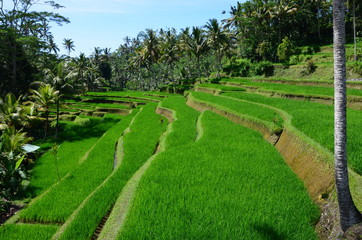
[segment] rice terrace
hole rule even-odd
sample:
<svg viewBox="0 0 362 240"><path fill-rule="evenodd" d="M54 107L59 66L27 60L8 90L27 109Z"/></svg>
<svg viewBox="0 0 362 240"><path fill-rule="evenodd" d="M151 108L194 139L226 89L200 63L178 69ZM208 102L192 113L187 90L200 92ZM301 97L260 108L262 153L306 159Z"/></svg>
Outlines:
<svg viewBox="0 0 362 240"><path fill-rule="evenodd" d="M214 1L201 3L156 1L151 5L139 2L107 1L86 6L77 0L71 3L48 1L0 0L0 240L100 239L164 239L323 240L336 239L355 240L362 239L362 18L362 5L360 1L248 0L227 4ZM115 9L133 7L153 27L154 15L167 10L174 15L171 24L187 11L193 12L189 7L206 10L199 15L209 14L214 6L222 15L218 19L208 15L206 23L199 24L196 15L194 21L199 27L146 29L133 38L127 37L112 52L110 47L94 47L92 53L77 53L74 39L61 36L64 54L58 47L59 39L51 31L75 18L76 26L78 13L84 18L101 21L102 17L128 15ZM87 38L83 45L96 40L82 35L85 28L76 27L80 38Z"/></svg>

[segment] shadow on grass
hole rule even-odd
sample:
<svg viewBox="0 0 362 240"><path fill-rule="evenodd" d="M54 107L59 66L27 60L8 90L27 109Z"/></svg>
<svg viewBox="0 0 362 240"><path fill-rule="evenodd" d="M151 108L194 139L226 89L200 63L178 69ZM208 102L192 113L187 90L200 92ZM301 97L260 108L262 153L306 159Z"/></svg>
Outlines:
<svg viewBox="0 0 362 240"><path fill-rule="evenodd" d="M252 226L262 237L263 239L270 240L274 240L287 239L287 236L284 234L277 231L274 227L264 223L262 224L258 224L254 223Z"/></svg>

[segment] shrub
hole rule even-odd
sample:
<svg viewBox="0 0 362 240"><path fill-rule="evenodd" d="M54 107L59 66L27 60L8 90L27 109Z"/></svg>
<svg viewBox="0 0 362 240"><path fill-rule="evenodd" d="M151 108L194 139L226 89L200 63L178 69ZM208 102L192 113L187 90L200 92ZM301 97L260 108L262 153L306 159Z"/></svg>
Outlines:
<svg viewBox="0 0 362 240"><path fill-rule="evenodd" d="M250 69L251 75L261 75L270 76L274 75L274 65L271 63L267 61L261 61L263 62L256 63L251 66L251 71Z"/></svg>
<svg viewBox="0 0 362 240"><path fill-rule="evenodd" d="M362 75L362 62L354 62L352 66L352 71L357 74Z"/></svg>
<svg viewBox="0 0 362 240"><path fill-rule="evenodd" d="M280 43L277 49L277 55L280 61L283 62L288 62L291 55L296 51L296 47L293 44L289 39L288 37L285 37L282 41L281 45Z"/></svg>
<svg viewBox="0 0 362 240"><path fill-rule="evenodd" d="M314 63L313 61L309 60L304 67L302 71L303 76L304 75L308 75L314 72L317 67Z"/></svg>
<svg viewBox="0 0 362 240"><path fill-rule="evenodd" d="M82 126L86 126L90 124L90 119L88 118L84 118L77 116L74 121L75 124Z"/></svg>
<svg viewBox="0 0 362 240"><path fill-rule="evenodd" d="M226 64L223 68L223 72L224 72L229 75L229 76L234 77L238 76L245 77L249 76L249 71L251 67L251 63L250 60L246 59L238 59L236 60L232 60Z"/></svg>

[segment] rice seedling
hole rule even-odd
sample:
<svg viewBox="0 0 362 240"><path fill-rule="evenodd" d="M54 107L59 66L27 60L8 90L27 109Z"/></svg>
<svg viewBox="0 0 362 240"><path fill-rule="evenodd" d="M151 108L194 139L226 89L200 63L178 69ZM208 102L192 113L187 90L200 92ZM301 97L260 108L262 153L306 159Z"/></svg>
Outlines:
<svg viewBox="0 0 362 240"><path fill-rule="evenodd" d="M129 115L112 127L98 140L96 145L91 148L89 152L79 165L65 178L46 194L28 206L27 208L20 212L20 219L23 221L29 221L44 222L59 223L64 222L83 200L113 171L114 157L114 147L117 140L126 127L127 127L133 115ZM106 115L108 116L119 117L118 115Z"/></svg>
<svg viewBox="0 0 362 240"><path fill-rule="evenodd" d="M9 224L0 227L0 239L9 240L27 240L31 239L42 240L49 240L56 230L57 230L58 226L43 225L33 224Z"/></svg>
<svg viewBox="0 0 362 240"><path fill-rule="evenodd" d="M259 82L242 79L241 81L237 80L229 80L226 82L237 82L241 84L241 86L250 86L257 87L264 91L271 91L280 93L285 94L295 94L309 96L324 96L333 97L334 94L334 90L333 86L329 87L313 86L309 86L291 85L279 83L263 82ZM347 96L362 96L362 90L356 89L347 89Z"/></svg>
<svg viewBox="0 0 362 240"><path fill-rule="evenodd" d="M145 106L137 116L130 127L130 131L123 136L123 146L124 156L119 166L94 194L86 202L82 209L80 209L71 221L65 223L67 226L58 233L61 239L88 239L92 236L98 225L102 219L113 205L122 189L129 179L155 151L157 143L166 126L166 122L164 118L155 113L156 104L152 103Z"/></svg>
<svg viewBox="0 0 362 240"><path fill-rule="evenodd" d="M318 209L311 201L302 183L289 168L270 143L265 142L260 134L254 131L235 124L207 110L201 120L205 132L199 141L168 150L158 156L150 167L141 181L130 213L118 239L269 239L317 239L312 225L318 218Z"/></svg>
<svg viewBox="0 0 362 240"><path fill-rule="evenodd" d="M334 119L333 114L334 110L332 106L306 101L300 101L277 98L269 98L267 97L249 93L225 93L225 95L237 98L271 105L286 111L292 116L292 124L301 131L332 152L334 148L334 138L333 133ZM348 154L348 160L351 168L355 170L357 173L362 174L362 139L360 135L360 120L362 117L362 112L357 110L347 109L347 117L348 125L347 130L348 140L347 144Z"/></svg>
<svg viewBox="0 0 362 240"><path fill-rule="evenodd" d="M274 110L255 104L251 102L243 102L212 95L210 94L198 92L192 92L192 96L197 99L214 104L216 104L222 108L220 109L225 109L231 112L234 112L245 115L250 116L255 119L263 121L268 126L272 129L277 127L281 127L283 121L279 115Z"/></svg>
<svg viewBox="0 0 362 240"><path fill-rule="evenodd" d="M198 85L197 86L209 88L213 88L218 89L222 91L244 91L246 90L240 87L236 87L223 85L217 84L207 83L203 83Z"/></svg>
<svg viewBox="0 0 362 240"><path fill-rule="evenodd" d="M60 143L60 147L58 151L59 171L61 178L74 169L79 164L80 160L86 153L110 127L120 119L120 116L109 115L102 120L90 117L84 117L90 120L88 126L80 126L71 122L60 122L63 130L59 135L59 138L55 140L49 139L47 144L39 142L40 146L43 146L49 148L56 143ZM26 192L26 197L33 197L38 195L57 182L56 173L53 156L50 152L46 152L37 159L31 172L31 180ZM36 141L35 144L39 144Z"/></svg>
<svg viewBox="0 0 362 240"><path fill-rule="evenodd" d="M200 113L186 105L184 97L178 96L173 97L169 97L162 101L161 104L164 107L174 110L176 113L176 120L173 124L173 131L169 135L166 140L166 149L173 147L178 147L189 143L194 141L196 137L196 125L197 119Z"/></svg>

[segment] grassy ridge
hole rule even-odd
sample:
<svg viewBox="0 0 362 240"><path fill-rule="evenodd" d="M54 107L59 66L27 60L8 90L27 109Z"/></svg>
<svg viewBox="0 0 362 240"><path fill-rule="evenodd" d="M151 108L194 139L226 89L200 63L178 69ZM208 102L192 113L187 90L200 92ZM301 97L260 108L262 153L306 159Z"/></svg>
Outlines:
<svg viewBox="0 0 362 240"><path fill-rule="evenodd" d="M240 87L227 86L218 84L207 83L203 83L198 85L197 86L209 88L213 88L218 89L222 91L244 91L246 90Z"/></svg>
<svg viewBox="0 0 362 240"><path fill-rule="evenodd" d="M212 95L210 94L198 92L193 92L192 95L195 98L204 101L216 104L233 111L241 114L248 115L260 120L268 122L268 123L276 125L281 128L283 120L274 110L248 102L244 102Z"/></svg>
<svg viewBox="0 0 362 240"><path fill-rule="evenodd" d="M317 96L324 96L333 97L334 93L334 87L307 86L295 85L290 85L279 83L257 82L245 79L223 79L222 82L234 82L239 83L243 86L247 86L258 87L263 90L273 91L286 94L288 93L304 95ZM362 96L362 90L356 89L347 89L347 96Z"/></svg>
<svg viewBox="0 0 362 240"><path fill-rule="evenodd" d="M114 203L122 189L132 175L153 153L159 138L165 129L167 121L155 113L156 104L152 103L143 107L142 111L137 116L130 128L130 132L123 137L124 147L124 158L121 163L120 167L116 170L103 186L92 196L84 207L79 212L73 220L65 230L60 239L89 239L92 235L101 220Z"/></svg>
<svg viewBox="0 0 362 240"><path fill-rule="evenodd" d="M75 168L79 163L79 161L84 155L112 125L118 122L120 118L118 116L110 115L106 115L104 119L97 119L90 117L84 117L90 119L89 125L85 126L80 126L73 122L61 122L61 125L64 129L57 140L48 139L48 143L38 143L42 146L49 147L56 141L61 143L57 153L60 177L64 176ZM38 195L52 185L57 182L57 175L54 158L52 152L47 152L37 159L34 167L31 172L31 181L26 193L29 198Z"/></svg>
<svg viewBox="0 0 362 240"><path fill-rule="evenodd" d="M204 135L198 142L164 152L155 161L141 181L135 200L124 229L119 239L269 239L316 239L312 223L318 219L318 210L312 203L303 185L291 171L277 152L269 143L265 142L259 134L251 130L235 124L213 113L208 111L203 115L202 122L204 129Z"/></svg>
<svg viewBox="0 0 362 240"><path fill-rule="evenodd" d="M128 125L130 121L120 121L106 132L94 148L90 152L87 159L66 178L57 185L48 193L25 209L20 213L21 219L27 221L54 222L64 222L69 216L83 200L87 196L111 173L113 169L114 153L115 143L123 131ZM119 118L119 115L108 115L113 116Z"/></svg>
<svg viewBox="0 0 362 240"><path fill-rule="evenodd" d="M334 136L333 134L334 118L333 114L334 110L332 106L306 101L300 101L277 98L269 98L255 94L245 93L225 93L225 95L237 98L271 105L286 111L292 115L292 124L301 131L332 152L334 151ZM347 134L349 140L347 144L348 152L348 160L351 168L355 170L357 173L362 174L362 139L360 135L360 119L362 119L362 112L357 110L347 109L347 115L348 123Z"/></svg>
<svg viewBox="0 0 362 240"><path fill-rule="evenodd" d="M173 124L173 131L169 135L166 140L166 149L169 149L171 147L178 147L189 143L194 141L196 137L196 125L197 119L200 113L186 105L184 97L178 96L173 97L169 97L162 101L161 105L172 110L176 111L176 116L177 120Z"/></svg>
<svg viewBox="0 0 362 240"><path fill-rule="evenodd" d="M160 96L168 96L172 95L167 93L161 92L146 92L148 91L142 92L128 91L124 91L118 92L111 91L107 92L90 92L86 93L89 95L96 96L109 96L128 97L136 97L153 99L158 100L162 100L162 97L157 97Z"/></svg>
<svg viewBox="0 0 362 240"><path fill-rule="evenodd" d="M50 239L53 234L57 230L58 226L41 225L31 224L8 224L10 225L5 225L0 227L0 239L9 240L45 240Z"/></svg>

